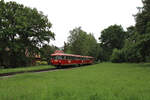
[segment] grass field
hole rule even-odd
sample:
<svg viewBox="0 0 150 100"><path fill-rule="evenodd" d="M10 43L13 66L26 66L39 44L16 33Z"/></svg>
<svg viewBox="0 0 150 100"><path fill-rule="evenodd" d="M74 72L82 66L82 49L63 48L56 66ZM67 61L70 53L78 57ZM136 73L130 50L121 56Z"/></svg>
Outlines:
<svg viewBox="0 0 150 100"><path fill-rule="evenodd" d="M4 69L0 69L0 74L5 73L14 72L27 71L35 70L46 69L54 67L55 66L45 65L43 66L35 66L27 67L13 68Z"/></svg>
<svg viewBox="0 0 150 100"><path fill-rule="evenodd" d="M0 100L150 100L150 64L118 64L106 63L103 63L99 64L93 65L86 67L82 67L80 68L55 71L50 72L32 73L22 74L11 77L0 78Z"/></svg>

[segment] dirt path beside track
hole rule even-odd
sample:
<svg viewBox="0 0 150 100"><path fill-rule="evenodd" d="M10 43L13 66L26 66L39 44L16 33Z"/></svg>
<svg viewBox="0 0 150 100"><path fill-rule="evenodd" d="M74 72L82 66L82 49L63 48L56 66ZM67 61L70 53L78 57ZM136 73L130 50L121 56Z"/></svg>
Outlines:
<svg viewBox="0 0 150 100"><path fill-rule="evenodd" d="M8 77L13 76L19 74L28 73L32 73L45 72L59 70L65 70L70 69L77 68L79 67L68 67L64 68L50 68L38 70L24 71L14 72L2 73L0 74L0 78L3 77Z"/></svg>
<svg viewBox="0 0 150 100"><path fill-rule="evenodd" d="M5 77L8 76L6 77L11 76L18 74L29 73L31 73L42 72L47 71L60 70L56 68L48 68L48 69L34 70L29 71L25 71L13 72L4 73L0 74L0 77Z"/></svg>

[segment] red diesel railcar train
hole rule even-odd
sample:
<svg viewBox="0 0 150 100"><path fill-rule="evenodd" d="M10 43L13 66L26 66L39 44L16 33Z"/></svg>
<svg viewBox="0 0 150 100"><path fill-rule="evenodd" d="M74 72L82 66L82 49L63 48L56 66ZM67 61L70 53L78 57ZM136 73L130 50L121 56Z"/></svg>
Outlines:
<svg viewBox="0 0 150 100"><path fill-rule="evenodd" d="M58 67L70 65L76 65L80 66L81 65L92 64L94 60L94 58L90 56L85 56L70 54L66 54L62 52L58 51L53 54L51 54L51 61L50 59L51 64Z"/></svg>

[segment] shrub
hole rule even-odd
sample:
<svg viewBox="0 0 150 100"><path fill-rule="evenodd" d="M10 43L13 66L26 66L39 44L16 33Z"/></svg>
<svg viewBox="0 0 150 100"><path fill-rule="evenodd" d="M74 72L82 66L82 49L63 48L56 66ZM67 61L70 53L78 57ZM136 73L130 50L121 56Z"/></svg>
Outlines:
<svg viewBox="0 0 150 100"><path fill-rule="evenodd" d="M124 51L122 50L114 49L110 59L112 63L113 62L117 63L124 62L125 62L125 58Z"/></svg>
<svg viewBox="0 0 150 100"><path fill-rule="evenodd" d="M44 65L48 65L47 61L41 61L41 63L39 64Z"/></svg>
<svg viewBox="0 0 150 100"><path fill-rule="evenodd" d="M146 58L145 56L146 62L150 62L150 56L146 56Z"/></svg>
<svg viewBox="0 0 150 100"><path fill-rule="evenodd" d="M36 61L36 65L48 65L47 61Z"/></svg>
<svg viewBox="0 0 150 100"><path fill-rule="evenodd" d="M36 61L36 65L41 65L41 61Z"/></svg>
<svg viewBox="0 0 150 100"><path fill-rule="evenodd" d="M133 45L131 46L122 48L121 50L115 49L113 51L111 58L111 62L119 63L122 62L132 62L130 63L138 62L142 62L144 58L142 56L140 51L142 51L136 46L138 45Z"/></svg>

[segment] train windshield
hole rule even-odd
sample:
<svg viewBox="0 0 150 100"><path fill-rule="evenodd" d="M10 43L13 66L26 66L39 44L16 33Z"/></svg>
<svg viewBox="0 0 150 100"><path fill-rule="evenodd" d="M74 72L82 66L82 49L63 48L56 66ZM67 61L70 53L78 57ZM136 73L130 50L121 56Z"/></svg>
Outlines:
<svg viewBox="0 0 150 100"><path fill-rule="evenodd" d="M51 59L58 60L62 59L62 56L51 56Z"/></svg>

